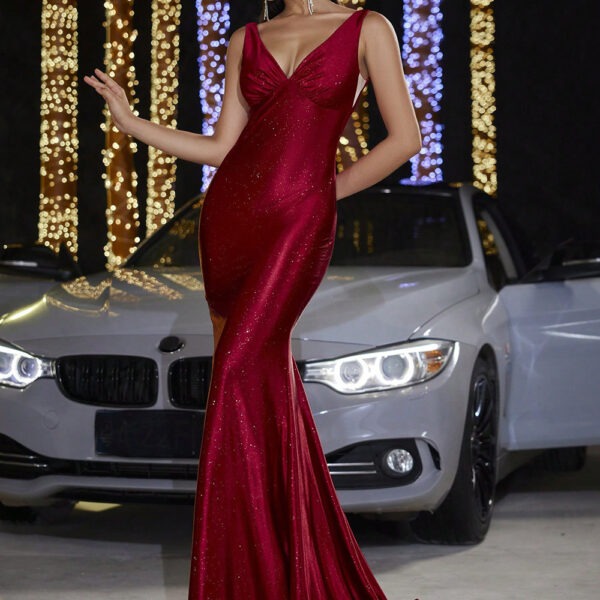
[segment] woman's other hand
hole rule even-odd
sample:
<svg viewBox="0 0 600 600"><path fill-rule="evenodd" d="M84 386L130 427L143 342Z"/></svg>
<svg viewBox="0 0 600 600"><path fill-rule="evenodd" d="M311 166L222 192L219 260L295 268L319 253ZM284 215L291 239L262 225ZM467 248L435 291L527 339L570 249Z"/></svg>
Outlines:
<svg viewBox="0 0 600 600"><path fill-rule="evenodd" d="M114 124L120 131L126 134L130 134L132 125L136 118L131 109L125 90L120 86L110 77L99 69L94 70L96 76L84 76L84 81L91 86L103 97L107 104Z"/></svg>

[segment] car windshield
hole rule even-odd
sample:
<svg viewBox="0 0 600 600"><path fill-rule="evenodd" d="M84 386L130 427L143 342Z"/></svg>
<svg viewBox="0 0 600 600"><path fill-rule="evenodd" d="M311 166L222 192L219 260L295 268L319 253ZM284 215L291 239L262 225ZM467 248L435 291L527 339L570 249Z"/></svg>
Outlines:
<svg viewBox="0 0 600 600"><path fill-rule="evenodd" d="M338 201L338 213L336 238L331 265L358 266L402 266L459 267L468 265L471 259L465 226L459 202L454 196L419 192L411 193L387 193L368 191ZM148 240L127 262L127 267L199 266L197 234L197 227L202 201L198 200L182 211L168 224Z"/></svg>

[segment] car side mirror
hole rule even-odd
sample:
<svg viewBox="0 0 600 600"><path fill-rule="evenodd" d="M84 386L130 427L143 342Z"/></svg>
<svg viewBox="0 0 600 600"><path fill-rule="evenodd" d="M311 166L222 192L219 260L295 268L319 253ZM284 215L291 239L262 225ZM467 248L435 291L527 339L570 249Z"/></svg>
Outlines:
<svg viewBox="0 0 600 600"><path fill-rule="evenodd" d="M548 281L560 281L592 277L600 277L600 240L575 240L571 238L561 243L539 263L519 280L519 283L541 282Z"/></svg>
<svg viewBox="0 0 600 600"><path fill-rule="evenodd" d="M81 275L81 270L68 250L63 244L57 254L50 248L41 244L24 245L20 244L4 246L0 248L0 271L10 274L53 279L57 281L67 281Z"/></svg>

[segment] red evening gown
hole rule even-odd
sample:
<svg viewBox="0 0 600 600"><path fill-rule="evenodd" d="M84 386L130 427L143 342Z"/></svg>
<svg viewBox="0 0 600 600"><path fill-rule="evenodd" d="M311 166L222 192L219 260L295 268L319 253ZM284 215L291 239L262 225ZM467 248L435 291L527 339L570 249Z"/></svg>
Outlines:
<svg viewBox="0 0 600 600"><path fill-rule="evenodd" d="M358 10L345 19L324 41L304 58L289 79L263 44L254 21L246 25L240 77L241 90L250 107L248 124L217 170L206 193L200 217L199 243L206 299L211 310L228 319L215 353L205 420L196 497L189 599L194 600L333 600L386 599L361 552L337 497L303 386L291 352L291 331L322 279L331 257L336 226L335 157L338 140L352 112L358 80L358 39L366 10Z"/></svg>

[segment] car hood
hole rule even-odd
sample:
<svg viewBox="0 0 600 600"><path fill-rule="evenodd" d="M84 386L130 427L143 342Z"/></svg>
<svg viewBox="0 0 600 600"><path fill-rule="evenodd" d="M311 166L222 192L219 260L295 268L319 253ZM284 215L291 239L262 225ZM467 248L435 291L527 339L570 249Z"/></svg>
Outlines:
<svg viewBox="0 0 600 600"><path fill-rule="evenodd" d="M12 275L0 273L0 316L6 313L14 310L26 303L32 302L41 297L44 293L55 285L56 281L52 279L33 276L29 277L25 275Z"/></svg>
<svg viewBox="0 0 600 600"><path fill-rule="evenodd" d="M146 268L142 269L122 269L81 278L55 286L38 301L5 315L0 322L0 338L21 344L29 339L93 335L180 334L212 334L212 326L204 294L203 280L199 268ZM431 318L448 307L478 292L477 278L471 267L425 268L331 266L293 330L294 338L375 345L404 340Z"/></svg>

